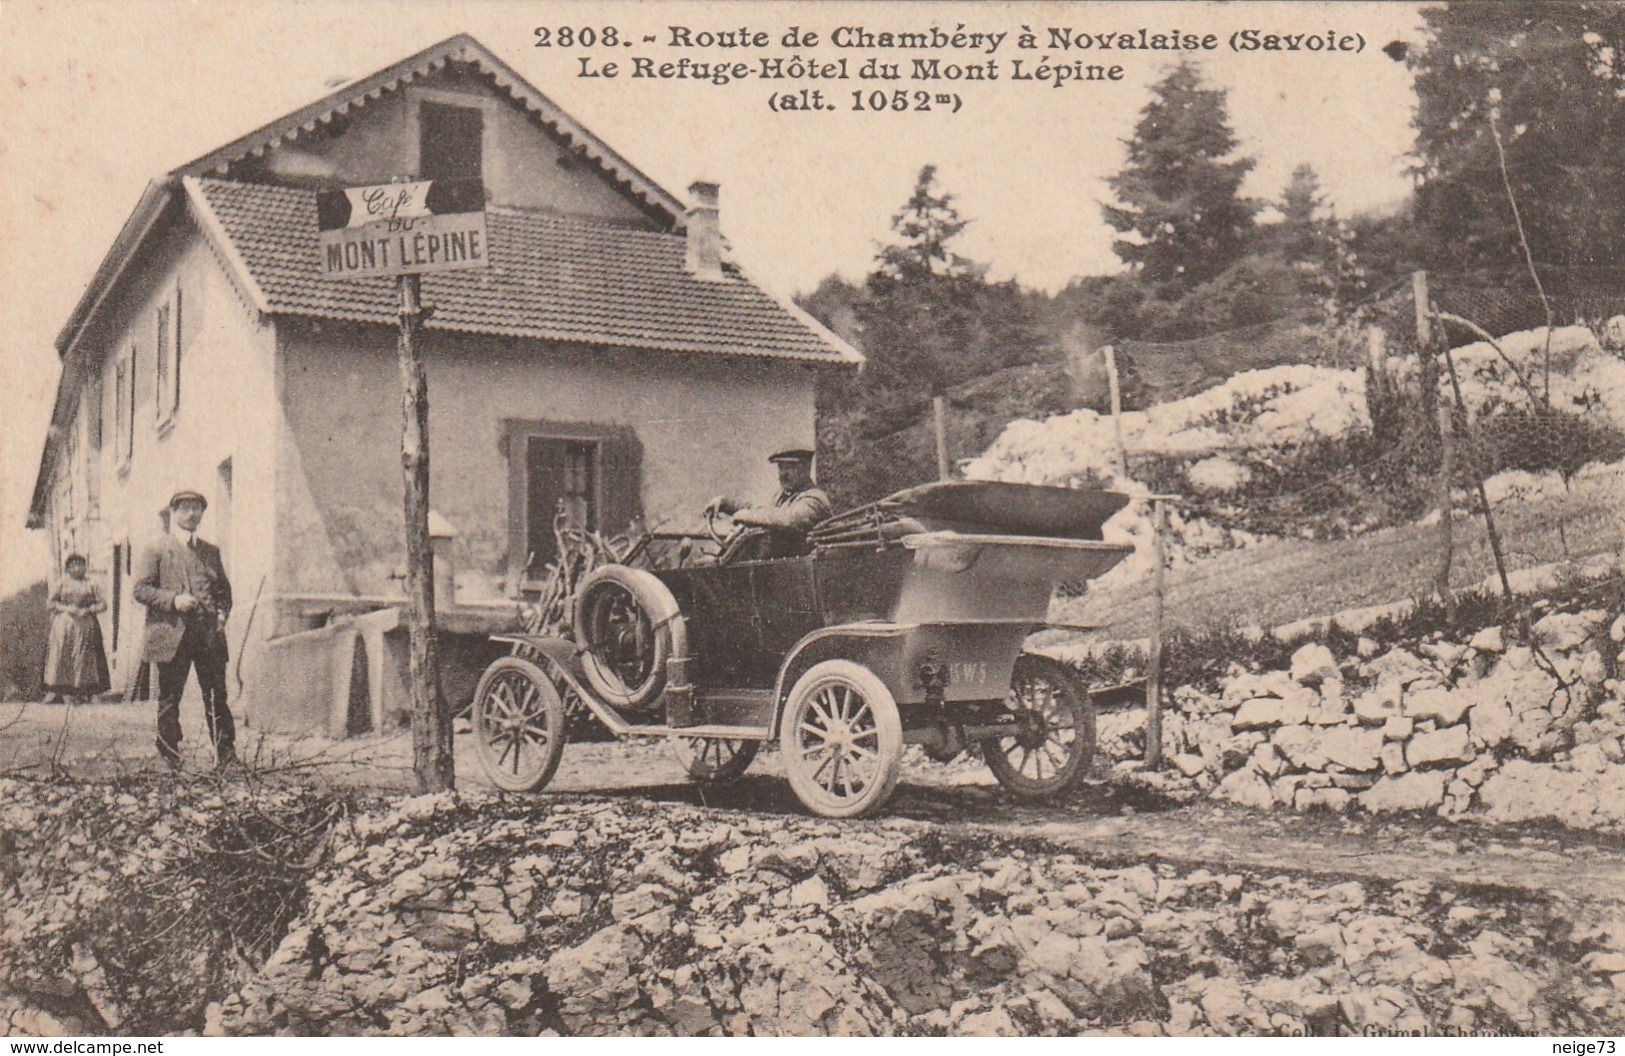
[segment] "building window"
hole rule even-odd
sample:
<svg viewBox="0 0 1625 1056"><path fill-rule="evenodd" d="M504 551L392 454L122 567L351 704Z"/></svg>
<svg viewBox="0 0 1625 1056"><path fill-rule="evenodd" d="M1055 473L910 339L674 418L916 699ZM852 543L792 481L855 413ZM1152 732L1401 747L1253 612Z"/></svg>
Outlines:
<svg viewBox="0 0 1625 1056"><path fill-rule="evenodd" d="M542 568L559 558L554 529L560 518L566 527L586 531L598 531L599 495L599 445L597 441L530 436L526 438L526 540L529 578L539 577Z"/></svg>
<svg viewBox="0 0 1625 1056"><path fill-rule="evenodd" d="M426 180L480 180L483 176L483 146L484 114L479 108L423 101L419 106L420 152L419 157L419 177Z"/></svg>
<svg viewBox="0 0 1625 1056"><path fill-rule="evenodd" d="M181 321L181 291L177 286L173 300L159 306L156 313L155 340L155 400L157 419L160 426L171 422L178 406L180 383Z"/></svg>
<svg viewBox="0 0 1625 1056"><path fill-rule="evenodd" d="M641 512L641 447L630 428L584 424L510 421L505 423L510 469L510 566L515 584L534 584L545 576L546 567L559 558L554 526L561 513L568 527L611 535L625 533Z"/></svg>

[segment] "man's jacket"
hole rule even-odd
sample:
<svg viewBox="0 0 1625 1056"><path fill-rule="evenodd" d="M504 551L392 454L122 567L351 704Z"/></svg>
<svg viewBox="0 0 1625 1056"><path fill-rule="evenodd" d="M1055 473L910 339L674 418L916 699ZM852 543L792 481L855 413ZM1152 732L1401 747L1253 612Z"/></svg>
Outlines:
<svg viewBox="0 0 1625 1056"><path fill-rule="evenodd" d="M217 546L195 537L191 547L169 535L143 553L133 591L136 600L147 607L143 659L154 663L172 660L190 628L192 643L224 658L228 650L225 635L218 629L217 614L229 614L232 603L231 590ZM183 614L174 608L176 595L191 594L200 604L193 612Z"/></svg>

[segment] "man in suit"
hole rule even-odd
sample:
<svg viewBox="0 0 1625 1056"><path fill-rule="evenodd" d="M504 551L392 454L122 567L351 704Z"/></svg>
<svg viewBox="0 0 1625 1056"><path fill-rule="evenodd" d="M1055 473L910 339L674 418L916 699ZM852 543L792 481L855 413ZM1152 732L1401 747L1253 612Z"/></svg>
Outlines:
<svg viewBox="0 0 1625 1056"><path fill-rule="evenodd" d="M145 551L134 587L134 598L147 607L143 658L158 669L157 747L160 755L174 770L180 767L179 743L182 737L178 708L191 667L196 667L208 728L216 750L217 766L224 767L235 760L235 728L227 702L226 674L227 652L225 628L232 604L231 588L217 547L195 536L208 503L196 490L177 491L169 502L170 529L164 539Z"/></svg>

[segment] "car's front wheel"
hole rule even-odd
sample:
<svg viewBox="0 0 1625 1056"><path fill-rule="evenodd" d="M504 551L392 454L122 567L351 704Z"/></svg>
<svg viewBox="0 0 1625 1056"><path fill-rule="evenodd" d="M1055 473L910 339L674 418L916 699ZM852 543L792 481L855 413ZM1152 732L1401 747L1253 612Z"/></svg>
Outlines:
<svg viewBox="0 0 1625 1056"><path fill-rule="evenodd" d="M486 777L501 790L527 792L541 788L555 775L565 744L565 707L554 685L540 667L521 657L507 655L493 662L485 671L476 690L472 708L472 729L476 757Z"/></svg>

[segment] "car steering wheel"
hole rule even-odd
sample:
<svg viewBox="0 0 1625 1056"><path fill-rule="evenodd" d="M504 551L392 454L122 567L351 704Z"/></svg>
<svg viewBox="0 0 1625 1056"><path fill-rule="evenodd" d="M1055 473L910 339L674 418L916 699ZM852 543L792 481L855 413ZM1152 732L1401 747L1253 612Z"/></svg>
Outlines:
<svg viewBox="0 0 1625 1056"><path fill-rule="evenodd" d="M718 518L730 516L715 507L708 506L703 513L706 530L712 541L722 548L726 548L730 538L738 531L737 526L725 535L718 530L717 523Z"/></svg>

